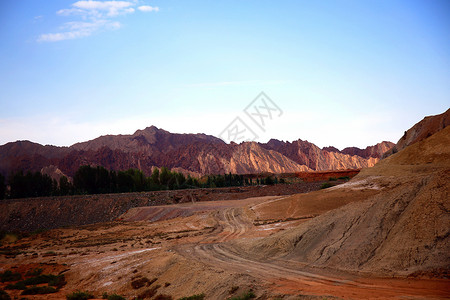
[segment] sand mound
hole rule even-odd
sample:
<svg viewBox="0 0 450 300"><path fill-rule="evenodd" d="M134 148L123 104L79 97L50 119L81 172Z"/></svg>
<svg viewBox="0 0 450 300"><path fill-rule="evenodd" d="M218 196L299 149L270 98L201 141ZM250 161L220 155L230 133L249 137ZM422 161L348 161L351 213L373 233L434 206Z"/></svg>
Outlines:
<svg viewBox="0 0 450 300"><path fill-rule="evenodd" d="M333 190L325 191L331 199L334 193L341 193L343 189L350 189L353 182L362 181L373 186L381 187L379 193L369 196L366 200L354 202L321 215L291 230L278 233L270 237L250 242L237 242L236 246L251 256L264 260L279 258L307 263L314 266L353 271L363 271L371 273L405 275L419 271L446 270L450 269L450 245L449 241L450 207L449 197L450 167L450 126L425 139L412 145L382 161L373 168L364 170L350 182L348 186L343 185Z"/></svg>

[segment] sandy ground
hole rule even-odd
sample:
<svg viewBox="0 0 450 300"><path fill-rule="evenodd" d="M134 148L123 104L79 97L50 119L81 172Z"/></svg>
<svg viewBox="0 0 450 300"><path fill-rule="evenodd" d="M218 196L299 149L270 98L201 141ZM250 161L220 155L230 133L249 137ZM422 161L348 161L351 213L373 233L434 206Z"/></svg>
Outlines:
<svg viewBox="0 0 450 300"><path fill-rule="evenodd" d="M40 267L48 273L65 275L67 283L57 294L26 296L27 299L64 299L65 295L76 290L89 290L99 299L104 292L121 294L128 299L142 298L151 299L160 294L170 295L173 299L203 293L207 299L227 299L252 289L259 299L320 299L326 298L363 299L444 299L450 297L449 279L405 278L381 278L329 269L315 268L294 261L275 259L262 262L245 255L233 247L233 241L243 242L269 236L273 234L293 227L315 216L353 201L359 201L368 195L378 193L381 188L359 189L360 183L340 188L340 194L331 199L323 196L324 192L314 192L306 195L256 197L242 200L218 201L138 208L133 208L123 215L120 222L112 222L74 228L56 229L28 237L3 247L9 254L0 256L0 270L16 270L24 274L28 270ZM357 196L350 200L344 200L351 189L357 189ZM7 291L11 296L20 298L20 291ZM137 288L139 280L145 283ZM3 289L7 283L0 283Z"/></svg>

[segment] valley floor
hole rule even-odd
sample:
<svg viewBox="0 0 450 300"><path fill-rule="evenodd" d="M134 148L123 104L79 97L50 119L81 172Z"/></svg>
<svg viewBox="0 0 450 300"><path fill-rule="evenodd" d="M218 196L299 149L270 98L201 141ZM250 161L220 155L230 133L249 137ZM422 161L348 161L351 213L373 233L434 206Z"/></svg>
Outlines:
<svg viewBox="0 0 450 300"><path fill-rule="evenodd" d="M389 299L393 298L424 299L450 298L449 280L426 278L390 278L323 268L317 268L287 259L272 259L262 261L234 247L236 240L241 243L268 236L295 226L327 211L378 193L376 188L367 188L351 199L336 197L325 205L321 205L322 199L312 196L300 205L293 205L299 196L271 196L234 200L178 204L165 206L141 207L131 209L118 221L72 228L55 229L32 236L2 247L3 254L0 258L0 271L11 270L24 274L31 269L42 268L44 273L64 274L67 284L57 293L45 295L24 296L28 299L64 299L65 295L77 290L89 290L99 299L104 292L121 294L127 299L153 299L158 295L165 295L176 299L197 294L204 294L206 299L226 299L243 294L252 290L258 299L332 299L336 298L353 299ZM7 290L11 296L20 298L21 290ZM284 207L278 213L274 207ZM0 287L4 288L9 282L3 282Z"/></svg>

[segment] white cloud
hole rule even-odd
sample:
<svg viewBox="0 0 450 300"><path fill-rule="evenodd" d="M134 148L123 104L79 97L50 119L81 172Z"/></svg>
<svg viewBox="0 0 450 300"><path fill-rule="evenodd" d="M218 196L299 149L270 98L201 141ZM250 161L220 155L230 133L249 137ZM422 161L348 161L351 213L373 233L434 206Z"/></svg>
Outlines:
<svg viewBox="0 0 450 300"><path fill-rule="evenodd" d="M109 17L113 17L122 14L130 13L134 12L134 9L130 10L134 5L132 2L124 1L78 1L71 5L76 9L79 9L89 14L103 17L105 13Z"/></svg>
<svg viewBox="0 0 450 300"><path fill-rule="evenodd" d="M66 22L63 27L67 29L68 31L57 33L53 33L43 34L39 36L38 41L41 42L54 42L58 41L75 39L89 36L98 31L102 30L110 30L119 29L121 26L120 22L114 22L107 20L95 20L97 21L85 22L76 21L70 22Z"/></svg>
<svg viewBox="0 0 450 300"><path fill-rule="evenodd" d="M58 15L66 16L75 15L80 15L83 17L90 17L99 18L114 17L125 14L134 13L135 9L132 7L136 4L126 1L79 1L74 3L73 3L71 8L63 9L56 11Z"/></svg>
<svg viewBox="0 0 450 300"><path fill-rule="evenodd" d="M45 34L41 34L36 41L41 42L53 42L65 40L69 40L88 36L92 33L81 31L76 31L72 32L52 33Z"/></svg>
<svg viewBox="0 0 450 300"><path fill-rule="evenodd" d="M157 12L159 11L159 7L155 7L144 5L142 6L140 6L137 8L141 11L146 12L150 12L154 11Z"/></svg>
<svg viewBox="0 0 450 300"><path fill-rule="evenodd" d="M135 5L131 2L125 1L78 1L71 5L72 6L83 9L93 9L104 10L117 9L121 9L129 7Z"/></svg>
<svg viewBox="0 0 450 300"><path fill-rule="evenodd" d="M121 27L121 23L117 21L111 21L112 18L115 18L121 15L132 14L136 11L135 8L137 1L90 1L78 1L72 4L70 8L61 9L56 12L57 15L68 17L71 16L79 16L84 21L76 21L66 22L61 28L61 32L41 34L36 41L40 42L52 42L75 39L89 36L103 30L113 30ZM153 7L144 5L137 8L142 12L159 11L159 7Z"/></svg>
<svg viewBox="0 0 450 300"><path fill-rule="evenodd" d="M80 15L84 14L85 12L84 10L75 8L70 8L68 9L62 9L58 11L57 10L57 14L62 16L77 15L77 14Z"/></svg>

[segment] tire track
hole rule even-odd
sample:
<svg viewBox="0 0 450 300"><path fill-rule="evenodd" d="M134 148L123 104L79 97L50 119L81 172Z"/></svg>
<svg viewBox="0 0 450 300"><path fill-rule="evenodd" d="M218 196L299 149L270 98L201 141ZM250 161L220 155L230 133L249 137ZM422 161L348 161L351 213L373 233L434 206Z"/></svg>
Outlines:
<svg viewBox="0 0 450 300"><path fill-rule="evenodd" d="M348 298L367 298L368 293L373 296L369 298L384 299L409 295L413 296L426 294L433 295L432 290L404 286L404 282L400 280L395 282L373 281L368 280L367 283L342 277L338 278L300 270L297 263L281 260L274 260L266 262L254 260L244 255L225 242L236 239L241 238L255 227L249 218L245 215L244 208L229 208L216 212L214 216L217 222L217 228L198 243L175 246L175 250L184 257L198 261L212 267L216 267L239 274L245 273L259 280L263 283L280 287L294 287L294 291L307 291L321 294L332 293L346 294Z"/></svg>

